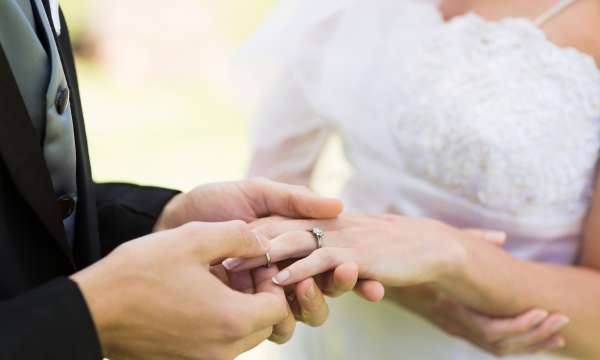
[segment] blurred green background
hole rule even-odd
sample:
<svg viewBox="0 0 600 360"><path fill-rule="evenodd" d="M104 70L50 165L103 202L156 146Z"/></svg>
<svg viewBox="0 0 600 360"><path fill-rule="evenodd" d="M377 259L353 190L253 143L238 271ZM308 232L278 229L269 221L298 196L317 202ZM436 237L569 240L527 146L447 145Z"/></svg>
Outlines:
<svg viewBox="0 0 600 360"><path fill-rule="evenodd" d="M251 154L248 131L253 113L252 107L242 106L229 64L237 49L249 38L275 5L276 0L61 0L77 53L78 70L94 175L97 181L125 181L170 187L187 190L201 183L244 178ZM348 172L338 142L333 139L315 175L315 188L322 193L336 196ZM277 346L267 344L241 358L246 359L279 359Z"/></svg>
<svg viewBox="0 0 600 360"><path fill-rule="evenodd" d="M97 181L114 180L166 186L187 190L200 183L243 178L251 155L248 133L253 107L242 106L235 79L231 79L229 64L237 49L248 40L276 4L276 0L104 0L100 2L89 0L61 0L78 56L78 69L94 174ZM334 138L320 163L315 179L316 190L335 196L348 172L338 143Z"/></svg>
<svg viewBox="0 0 600 360"><path fill-rule="evenodd" d="M188 189L197 184L210 181L237 179L243 176L249 156L247 132L250 113L243 113L226 80L214 75L214 64L228 61L235 50L252 32L273 4L274 0L245 0L143 1L103 1L101 6L98 2L83 0L62 0L61 4L68 20L78 54L78 68L94 173L96 180L123 180ZM175 12L187 12L192 18L197 11L198 22L196 31L187 31L181 20ZM153 63L140 69L139 57L152 57ZM184 37L190 48L172 48L173 42L182 42ZM142 7L148 7L145 11L135 14ZM182 61L181 56L194 59ZM136 53L134 58L127 55Z"/></svg>

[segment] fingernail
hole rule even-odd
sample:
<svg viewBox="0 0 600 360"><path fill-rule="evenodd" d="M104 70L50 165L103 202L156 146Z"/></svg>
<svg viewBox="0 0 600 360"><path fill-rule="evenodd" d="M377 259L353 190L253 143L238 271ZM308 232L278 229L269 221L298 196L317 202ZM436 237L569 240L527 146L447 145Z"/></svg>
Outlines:
<svg viewBox="0 0 600 360"><path fill-rule="evenodd" d="M314 299L316 295L316 291L315 286L314 284L310 286L306 293L306 297L310 300Z"/></svg>
<svg viewBox="0 0 600 360"><path fill-rule="evenodd" d="M261 246L264 251L266 251L270 250L270 239L260 232L255 229L252 230L252 231L255 235Z"/></svg>
<svg viewBox="0 0 600 360"><path fill-rule="evenodd" d="M564 316L563 316L559 318L554 325L552 325L551 331L554 332L556 332L565 326L570 322L570 319L568 317Z"/></svg>
<svg viewBox="0 0 600 360"><path fill-rule="evenodd" d="M232 270L238 267L243 261L242 259L236 258L230 258L223 261L222 264L227 270Z"/></svg>
<svg viewBox="0 0 600 360"><path fill-rule="evenodd" d="M282 285L290 276L290 272L288 271L282 271L274 277L272 279L273 282L278 285Z"/></svg>
<svg viewBox="0 0 600 360"><path fill-rule="evenodd" d="M485 233L485 237L487 241L498 243L504 243L507 239L507 235L505 232L497 231L486 231Z"/></svg>
<svg viewBox="0 0 600 360"><path fill-rule="evenodd" d="M537 326L541 324L548 316L548 313L545 311L539 311L532 317L531 322L530 321L531 326Z"/></svg>

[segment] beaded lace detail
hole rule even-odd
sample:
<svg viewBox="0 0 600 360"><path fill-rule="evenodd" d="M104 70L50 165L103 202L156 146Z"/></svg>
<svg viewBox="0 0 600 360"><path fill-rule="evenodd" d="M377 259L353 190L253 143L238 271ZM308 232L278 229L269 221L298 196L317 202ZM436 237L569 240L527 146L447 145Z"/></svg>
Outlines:
<svg viewBox="0 0 600 360"><path fill-rule="evenodd" d="M573 49L559 48L545 38L545 34L527 20L509 19L495 23L485 21L473 13L441 25L443 31L433 31L429 40L422 42L417 52L422 65L412 77L413 84L429 84L413 87L414 93L395 111L391 119L395 139L408 171L465 198L490 208L523 215L550 216L557 213L585 211L592 184L600 143L600 74L592 58Z"/></svg>

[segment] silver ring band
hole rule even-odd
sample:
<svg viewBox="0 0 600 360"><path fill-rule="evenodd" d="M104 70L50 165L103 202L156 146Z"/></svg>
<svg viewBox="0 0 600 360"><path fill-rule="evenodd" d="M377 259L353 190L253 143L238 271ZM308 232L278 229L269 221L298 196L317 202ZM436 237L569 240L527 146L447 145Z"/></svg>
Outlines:
<svg viewBox="0 0 600 360"><path fill-rule="evenodd" d="M317 244L317 249L319 249L323 247L323 239L325 235L325 233L322 229L318 228L313 228L308 230L313 236L314 237Z"/></svg>
<svg viewBox="0 0 600 360"><path fill-rule="evenodd" d="M272 266L272 258L269 251L265 255L267 262L266 267L269 268Z"/></svg>

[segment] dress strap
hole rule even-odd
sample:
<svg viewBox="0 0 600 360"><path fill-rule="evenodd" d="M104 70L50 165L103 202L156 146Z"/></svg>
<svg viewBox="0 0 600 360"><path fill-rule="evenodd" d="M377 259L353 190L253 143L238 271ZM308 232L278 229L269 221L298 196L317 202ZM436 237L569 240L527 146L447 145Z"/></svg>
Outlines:
<svg viewBox="0 0 600 360"><path fill-rule="evenodd" d="M536 26L540 27L552 18L554 17L578 0L560 0L550 8L537 18L533 21L536 25Z"/></svg>

